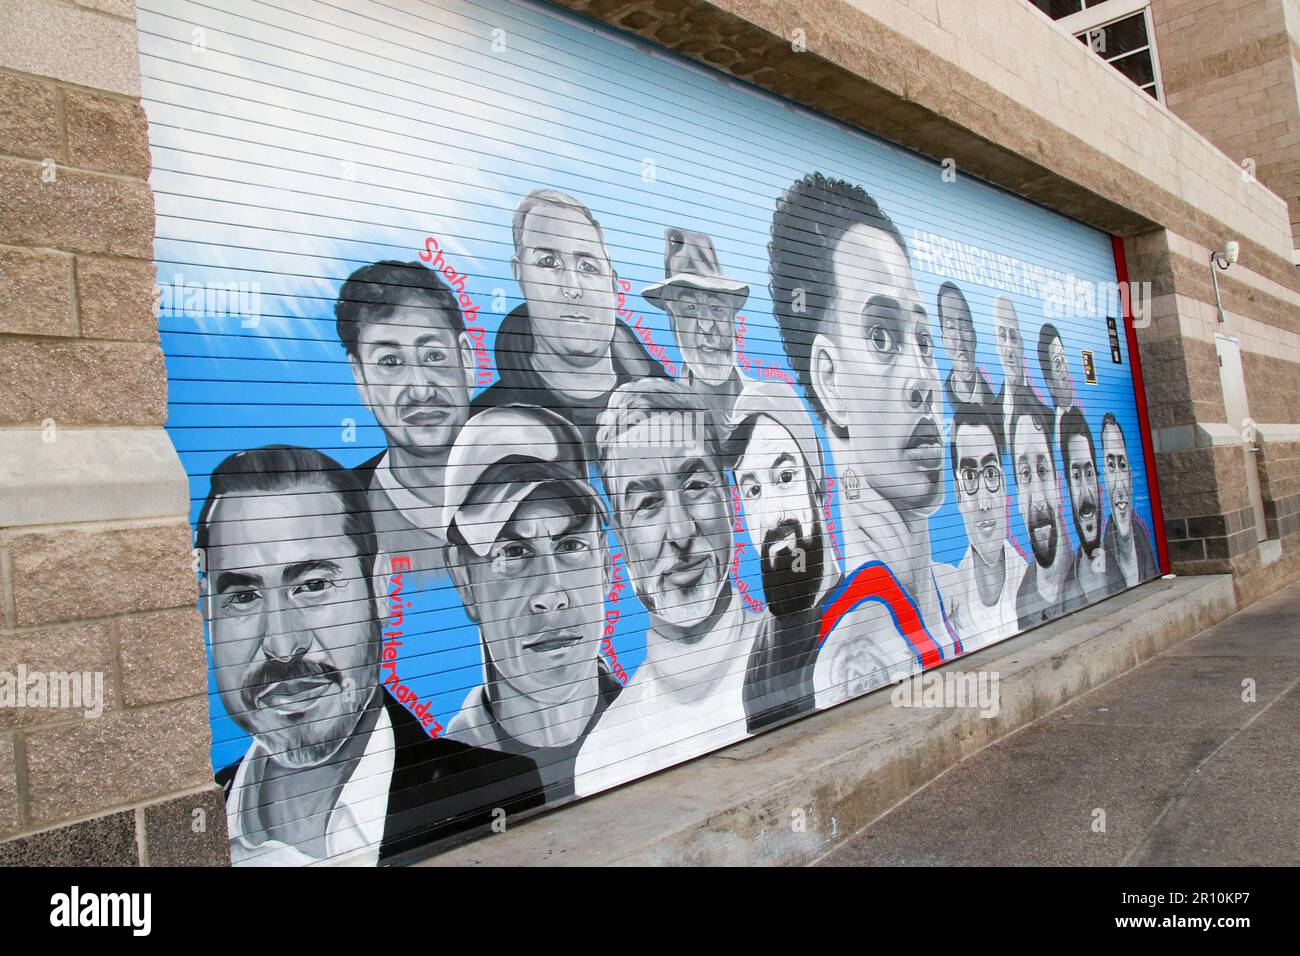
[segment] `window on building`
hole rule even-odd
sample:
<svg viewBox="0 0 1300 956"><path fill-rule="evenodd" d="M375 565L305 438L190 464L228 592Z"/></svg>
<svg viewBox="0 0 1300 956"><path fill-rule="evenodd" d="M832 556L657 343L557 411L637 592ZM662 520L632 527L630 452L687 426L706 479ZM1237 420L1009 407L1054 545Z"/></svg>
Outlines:
<svg viewBox="0 0 1300 956"><path fill-rule="evenodd" d="M1154 99L1161 101L1159 70L1148 0L1031 0L1035 6L1053 19Z"/></svg>

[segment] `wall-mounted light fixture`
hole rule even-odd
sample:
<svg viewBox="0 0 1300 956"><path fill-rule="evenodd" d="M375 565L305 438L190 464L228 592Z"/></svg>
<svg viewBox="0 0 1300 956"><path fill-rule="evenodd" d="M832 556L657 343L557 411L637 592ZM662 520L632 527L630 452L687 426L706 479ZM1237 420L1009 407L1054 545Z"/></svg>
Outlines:
<svg viewBox="0 0 1300 956"><path fill-rule="evenodd" d="M1236 239L1227 242L1223 251L1213 250L1210 255L1212 282L1215 294L1219 322L1223 324L1226 320L1222 307L1217 279L1217 271L1227 269L1238 261L1240 247Z"/></svg>

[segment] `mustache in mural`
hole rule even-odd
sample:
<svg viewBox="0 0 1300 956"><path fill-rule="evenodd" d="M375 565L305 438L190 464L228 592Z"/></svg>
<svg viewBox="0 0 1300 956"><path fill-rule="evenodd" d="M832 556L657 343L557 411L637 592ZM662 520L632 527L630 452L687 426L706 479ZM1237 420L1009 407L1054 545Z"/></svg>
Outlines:
<svg viewBox="0 0 1300 956"><path fill-rule="evenodd" d="M706 613L705 604L714 600L725 577L716 569L721 559L708 550L678 549L670 546L654 567L651 575L655 592L644 596L651 610L675 624Z"/></svg>
<svg viewBox="0 0 1300 956"><path fill-rule="evenodd" d="M1096 496L1089 491L1085 491L1075 510L1076 528L1085 551L1090 555L1100 543L1100 525L1097 519L1098 506ZM1084 528L1090 525L1092 530L1089 534Z"/></svg>
<svg viewBox="0 0 1300 956"><path fill-rule="evenodd" d="M772 614L781 617L807 610L815 602L823 573L824 555L822 533L819 523L809 535L802 534L802 526L795 518L786 518L766 534L762 547L762 579L764 594Z"/></svg>
<svg viewBox="0 0 1300 956"><path fill-rule="evenodd" d="M264 662L254 670L242 693L243 701L247 709L271 708L287 701L299 702L322 696L331 691L332 687L342 687L343 675L331 665L309 658L299 656L286 661L275 659Z"/></svg>
<svg viewBox="0 0 1300 956"><path fill-rule="evenodd" d="M1040 566L1046 568L1051 566L1055 560L1058 536L1056 521L1050 505L1044 504L1032 507L1028 529L1034 555Z"/></svg>
<svg viewBox="0 0 1300 956"><path fill-rule="evenodd" d="M449 417L448 407L452 404L450 394L440 387L422 386L414 390L408 389L399 394L398 405L403 423L418 426L439 424Z"/></svg>

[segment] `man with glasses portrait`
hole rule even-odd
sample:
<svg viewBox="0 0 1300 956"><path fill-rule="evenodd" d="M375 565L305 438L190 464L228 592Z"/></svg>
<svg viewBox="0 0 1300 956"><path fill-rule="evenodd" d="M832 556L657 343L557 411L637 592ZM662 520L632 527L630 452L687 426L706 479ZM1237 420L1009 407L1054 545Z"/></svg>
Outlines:
<svg viewBox="0 0 1300 956"><path fill-rule="evenodd" d="M950 458L955 480L957 502L970 543L964 558L946 575L942 588L948 617L967 652L1015 634L1018 628L1017 596L1027 565L1008 539L1007 485L1003 462L1003 440L1000 417L983 404L959 404L951 424Z"/></svg>

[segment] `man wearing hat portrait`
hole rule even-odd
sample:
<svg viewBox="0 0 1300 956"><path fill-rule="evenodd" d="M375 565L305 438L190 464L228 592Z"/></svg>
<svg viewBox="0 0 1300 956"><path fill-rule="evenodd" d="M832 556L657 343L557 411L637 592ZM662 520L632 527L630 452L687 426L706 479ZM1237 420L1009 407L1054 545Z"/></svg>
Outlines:
<svg viewBox="0 0 1300 956"><path fill-rule="evenodd" d="M611 568L603 527L605 511L599 495L587 479L580 434L558 414L535 406L511 405L483 410L466 423L449 456L444 523L448 530L446 564L470 618L476 623L481 638L485 681L471 692L447 731L448 738L479 747L530 757L539 766L547 803L573 795L574 760L585 738L622 689L600 657L599 648Z"/></svg>
<svg viewBox="0 0 1300 956"><path fill-rule="evenodd" d="M727 418L745 381L736 363L736 316L748 297L749 285L724 275L719 265L712 239L708 235L679 228L665 230L665 279L646 288L642 294L644 299L669 314L674 335L683 357L684 379L693 390L705 396L713 410L723 419Z"/></svg>

